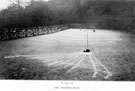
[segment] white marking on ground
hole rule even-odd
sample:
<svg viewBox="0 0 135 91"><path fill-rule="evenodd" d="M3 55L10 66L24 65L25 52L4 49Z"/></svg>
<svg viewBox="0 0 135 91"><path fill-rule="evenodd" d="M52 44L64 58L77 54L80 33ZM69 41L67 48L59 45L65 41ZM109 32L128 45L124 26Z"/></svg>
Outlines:
<svg viewBox="0 0 135 91"><path fill-rule="evenodd" d="M120 46L124 49L125 49L126 52L133 58L135 58L133 56L125 45L119 44L119 46ZM119 43L120 43L120 42L119 41Z"/></svg>
<svg viewBox="0 0 135 91"><path fill-rule="evenodd" d="M112 73L100 62L96 57L92 55L92 58L93 56L98 63L100 65L106 70L107 76L105 76L105 79L108 79L109 76L112 76ZM103 70L102 72L104 72Z"/></svg>
<svg viewBox="0 0 135 91"><path fill-rule="evenodd" d="M83 60L83 58L81 58L81 60L74 66L69 70L68 71L68 72L72 72L70 71L78 67L79 65Z"/></svg>
<svg viewBox="0 0 135 91"><path fill-rule="evenodd" d="M94 69L94 73L92 77L95 78L98 72L97 71L96 66L93 61L91 57L91 56L86 55L90 58L90 60ZM91 55L92 55L92 54L91 53Z"/></svg>
<svg viewBox="0 0 135 91"><path fill-rule="evenodd" d="M74 64L72 63L77 62L75 61L81 58L79 57L75 57L75 58L70 59L72 60L64 60L64 61L60 63L55 65L56 66L57 65L61 65L66 63L67 64ZM64 66L64 68L65 68L65 67Z"/></svg>
<svg viewBox="0 0 135 91"><path fill-rule="evenodd" d="M78 60L78 58L79 60L81 56L77 57L77 59L73 61L64 67L65 68L66 68L72 65L72 64L77 62Z"/></svg>

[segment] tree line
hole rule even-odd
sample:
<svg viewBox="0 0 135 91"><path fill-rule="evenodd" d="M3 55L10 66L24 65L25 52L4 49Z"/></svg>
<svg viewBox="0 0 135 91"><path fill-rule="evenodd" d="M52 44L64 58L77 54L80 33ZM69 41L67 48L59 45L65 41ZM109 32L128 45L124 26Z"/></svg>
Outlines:
<svg viewBox="0 0 135 91"><path fill-rule="evenodd" d="M48 26L65 24L80 23L86 23L92 25L94 25L99 28L119 29L122 30L133 30L135 27L135 2L133 1L114 1L108 0L110 1L94 0L54 0L47 2L40 0L39 1L31 0L27 5L23 6L21 2L23 0L15 0L16 2L10 4L7 8L0 11L0 30L14 28L27 28L31 27Z"/></svg>

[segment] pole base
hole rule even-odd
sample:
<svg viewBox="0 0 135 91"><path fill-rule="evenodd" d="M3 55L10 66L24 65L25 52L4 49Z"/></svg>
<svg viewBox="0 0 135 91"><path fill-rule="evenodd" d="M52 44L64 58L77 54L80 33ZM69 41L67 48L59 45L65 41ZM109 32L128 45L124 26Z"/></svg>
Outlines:
<svg viewBox="0 0 135 91"><path fill-rule="evenodd" d="M82 52L87 52L87 53L91 52L90 49L87 49Z"/></svg>

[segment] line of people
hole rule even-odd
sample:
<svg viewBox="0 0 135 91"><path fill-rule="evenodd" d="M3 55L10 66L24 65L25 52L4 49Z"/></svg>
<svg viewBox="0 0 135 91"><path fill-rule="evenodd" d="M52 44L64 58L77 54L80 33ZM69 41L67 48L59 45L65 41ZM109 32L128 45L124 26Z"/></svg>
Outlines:
<svg viewBox="0 0 135 91"><path fill-rule="evenodd" d="M55 26L51 26L47 27L49 26L42 27L28 28L18 28L10 29L6 29L0 32L0 40L9 40L21 38L29 37L41 35L46 34L48 34L60 31L67 29L68 29L68 27L64 25L65 26L61 25L57 25Z"/></svg>

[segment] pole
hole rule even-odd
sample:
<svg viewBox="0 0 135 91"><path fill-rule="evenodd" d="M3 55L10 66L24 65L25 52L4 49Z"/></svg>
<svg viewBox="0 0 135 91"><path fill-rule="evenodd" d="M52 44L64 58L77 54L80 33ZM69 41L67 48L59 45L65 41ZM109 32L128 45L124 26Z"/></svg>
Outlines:
<svg viewBox="0 0 135 91"><path fill-rule="evenodd" d="M87 50L89 46L88 34L88 29L87 31Z"/></svg>

